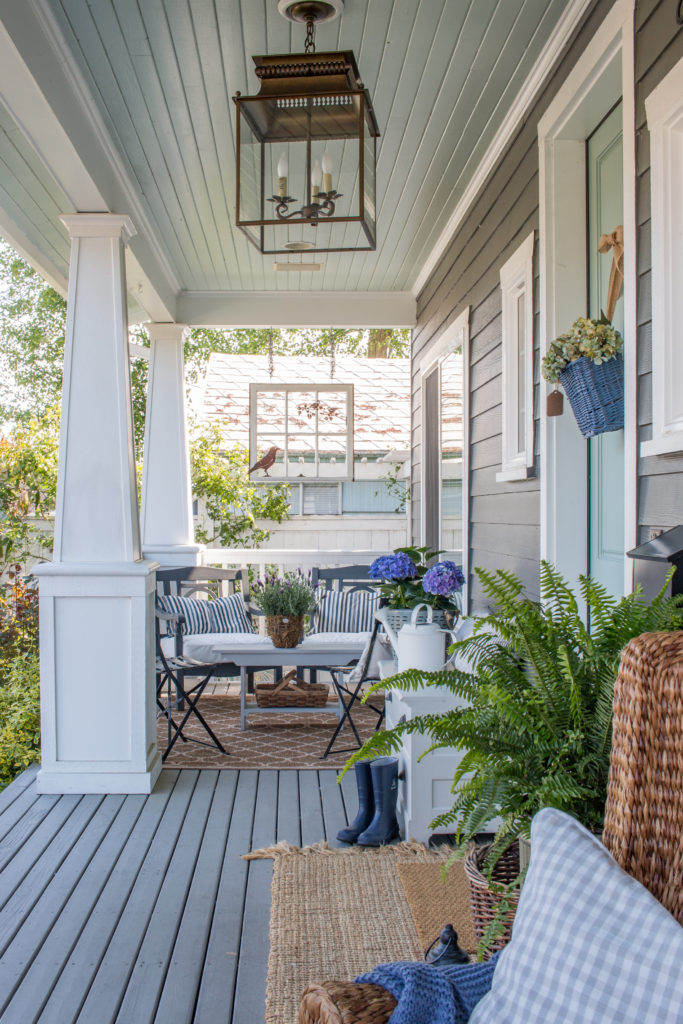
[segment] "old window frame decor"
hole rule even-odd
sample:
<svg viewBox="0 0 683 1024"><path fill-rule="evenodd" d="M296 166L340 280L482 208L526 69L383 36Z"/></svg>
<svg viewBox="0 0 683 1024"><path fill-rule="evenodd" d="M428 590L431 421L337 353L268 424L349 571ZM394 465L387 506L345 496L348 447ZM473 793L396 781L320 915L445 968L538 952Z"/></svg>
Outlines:
<svg viewBox="0 0 683 1024"><path fill-rule="evenodd" d="M534 422L533 399L534 378L533 361L533 262L535 237L533 231L521 244L500 270L500 283L502 295L502 454L501 469L496 475L497 482L503 482L526 479L534 473Z"/></svg>
<svg viewBox="0 0 683 1024"><path fill-rule="evenodd" d="M352 480L354 471L354 384L267 384L251 383L249 409L250 425L250 465L254 465L270 446L279 442L282 450L267 477L259 472L252 477L253 482L269 483L322 481L328 483ZM344 395L345 426L339 430L337 425L324 418L325 394ZM325 463L321 460L320 441L324 438L338 437L346 456L343 463ZM266 395L283 394L282 422L269 426L264 406L267 402ZM298 460L304 456L292 456L298 461L289 463L289 457L297 436L306 438L311 444L313 471L309 471L310 462L302 463ZM296 413L297 395L308 408L303 417L309 421L310 429L293 430L293 417ZM321 465L327 465L328 469L321 473ZM310 409L318 402L321 408ZM280 469L284 460L284 472Z"/></svg>

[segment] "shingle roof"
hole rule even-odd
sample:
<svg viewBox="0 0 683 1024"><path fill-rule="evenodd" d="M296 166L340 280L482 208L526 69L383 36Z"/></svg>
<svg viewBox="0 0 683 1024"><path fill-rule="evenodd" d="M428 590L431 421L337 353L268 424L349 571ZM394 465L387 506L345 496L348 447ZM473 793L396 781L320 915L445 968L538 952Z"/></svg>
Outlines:
<svg viewBox="0 0 683 1024"><path fill-rule="evenodd" d="M219 418L225 424L224 433L226 444L249 445L249 383L306 385L323 384L354 384L354 451L371 454L410 448L410 361L406 359L381 359L343 356L337 358L334 378L330 379L330 362L328 358L303 356L289 357L275 356L273 378L268 375L268 356L237 355L232 356L213 353L210 358L203 391L203 402L198 410L199 420L207 421ZM278 424L272 423L273 432Z"/></svg>

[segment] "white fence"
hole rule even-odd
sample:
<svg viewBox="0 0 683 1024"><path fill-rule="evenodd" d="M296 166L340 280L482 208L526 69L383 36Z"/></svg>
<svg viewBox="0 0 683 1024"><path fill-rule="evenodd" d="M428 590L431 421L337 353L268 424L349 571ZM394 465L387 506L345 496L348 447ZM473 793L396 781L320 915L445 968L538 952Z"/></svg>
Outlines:
<svg viewBox="0 0 683 1024"><path fill-rule="evenodd" d="M216 565L229 568L249 568L262 572L265 567L274 567L278 573L299 568L306 570L315 566L322 568L355 565L368 565L381 553L374 550L358 550L282 549L206 548L203 553L203 564L208 565Z"/></svg>

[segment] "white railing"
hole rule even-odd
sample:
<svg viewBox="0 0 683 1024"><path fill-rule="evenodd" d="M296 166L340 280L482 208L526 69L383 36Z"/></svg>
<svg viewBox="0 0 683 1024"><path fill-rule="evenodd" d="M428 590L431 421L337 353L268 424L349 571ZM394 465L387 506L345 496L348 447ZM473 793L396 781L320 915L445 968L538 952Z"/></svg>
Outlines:
<svg viewBox="0 0 683 1024"><path fill-rule="evenodd" d="M220 548L206 548L203 553L203 561L205 565L217 565L228 568L253 568L262 571L266 566L275 567L278 572L300 568L307 569L315 567L322 568L353 565L369 565L377 556L378 552L369 550L270 549Z"/></svg>

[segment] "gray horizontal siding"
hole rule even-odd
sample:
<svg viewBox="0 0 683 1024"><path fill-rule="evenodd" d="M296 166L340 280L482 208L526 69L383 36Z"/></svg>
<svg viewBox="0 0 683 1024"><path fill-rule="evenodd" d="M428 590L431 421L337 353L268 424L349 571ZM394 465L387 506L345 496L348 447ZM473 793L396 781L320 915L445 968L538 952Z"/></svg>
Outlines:
<svg viewBox="0 0 683 1024"><path fill-rule="evenodd" d="M538 121L611 6L609 0L596 1L536 104L501 159L418 299L418 322L413 337L413 355L428 363L430 349L466 305L470 304L470 518L469 563L471 567L504 568L518 572L532 593L536 593L540 546L539 445L540 388L538 243L535 252L534 311L534 392L536 476L530 480L503 484L495 482L501 459L501 321L500 268L531 230L538 232ZM649 141L645 123L644 98L683 55L683 31L676 31L673 7L669 0L638 0L636 11L636 30L638 269L638 409L639 441L651 437L651 281L649 187ZM653 527L672 526L683 519L683 458L653 458L639 461L639 524L642 537ZM413 375L413 407L417 413L420 401L420 379ZM476 581L472 581L472 596L475 606L482 599ZM416 433L413 448L419 478L419 437ZM419 516L414 516L414 528L419 529Z"/></svg>
<svg viewBox="0 0 683 1024"><path fill-rule="evenodd" d="M650 151L644 100L683 56L683 29L676 30L673 5L667 0L641 0L636 9L635 65L636 85L637 178L638 282L637 305L638 341L638 441L644 441L652 438L652 387L651 383L652 355ZM638 528L640 541L649 539L652 530L665 529L683 522L683 458L674 456L654 456L638 460Z"/></svg>

